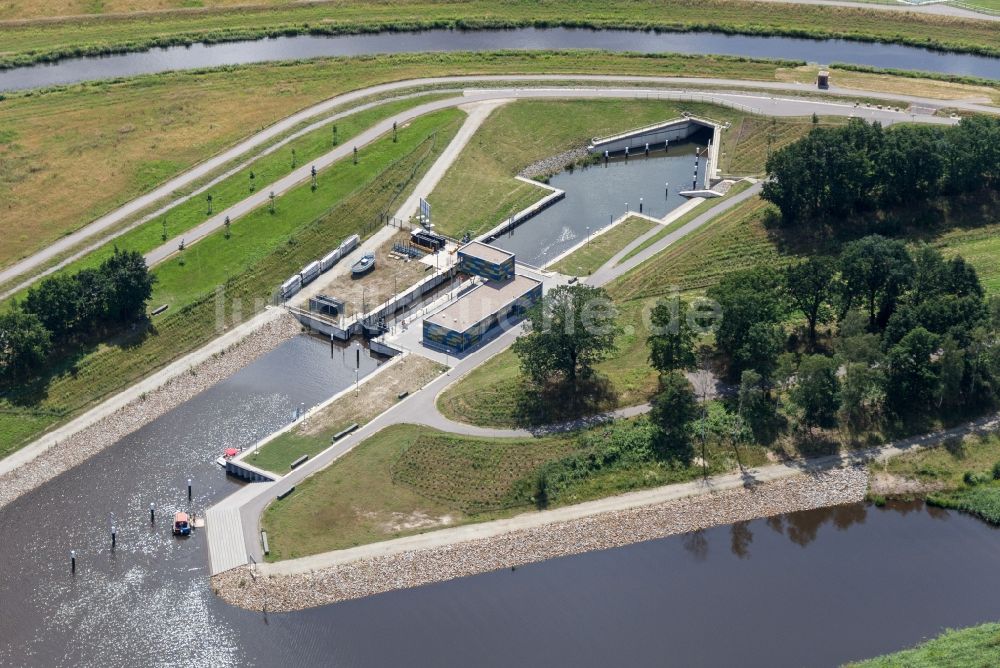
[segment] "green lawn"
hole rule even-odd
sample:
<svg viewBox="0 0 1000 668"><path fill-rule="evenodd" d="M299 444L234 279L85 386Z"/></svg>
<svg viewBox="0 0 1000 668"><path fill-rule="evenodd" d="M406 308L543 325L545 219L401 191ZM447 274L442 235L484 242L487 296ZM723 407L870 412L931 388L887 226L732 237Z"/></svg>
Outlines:
<svg viewBox="0 0 1000 668"><path fill-rule="evenodd" d="M924 14L893 14L891 21L882 13L865 8L802 6L791 12L777 6L718 0L668 0L633 0L611 3L594 0L555 0L541 4L527 0L511 0L503 3L475 0L459 3L428 0L395 0L389 3L366 0L328 2L221 10L149 13L108 20L100 17L58 21L37 21L5 26L4 50L10 63L34 62L66 54L90 54L194 42L257 38L270 34L336 34L388 30L442 28L509 28L521 26L557 26L681 30L700 29L753 34L828 37L904 42L922 46L933 45L981 52L1000 51L1000 39L992 25ZM75 11L66 2L40 1L0 5L0 19L51 16ZM118 5L124 12L145 6L170 7L161 0L105 0L106 12Z"/></svg>
<svg viewBox="0 0 1000 668"><path fill-rule="evenodd" d="M517 357L509 348L495 356L443 392L438 399L438 409L451 419L478 425L505 427L547 424L646 402L657 388L657 375L648 363L647 328L642 312L654 302L636 300L616 305L620 311L618 319L624 330L616 342L617 350L611 358L596 365L596 370L606 384L593 401L583 404L569 404L562 395L541 394L522 377Z"/></svg>
<svg viewBox="0 0 1000 668"><path fill-rule="evenodd" d="M61 269L58 273L74 273L84 268L97 266L114 252L115 248L146 253L202 223L209 217L207 195L212 194L212 210L216 213L243 200L254 192L267 192L272 183L292 171L292 150L298 168L333 149L331 127L324 127L309 133L273 153L258 159L201 195L194 197L121 236ZM267 217L266 229L275 235L287 234L287 226L315 215L317 208L325 208L364 181L384 165L384 158L394 150L386 137L359 151L360 163L355 167L348 158L318 172L318 190L314 193L302 187L282 198L285 202L284 210ZM445 95L429 95L389 102L351 115L336 122L339 140L349 139L387 117ZM260 226L261 214L260 210L232 221L232 239L223 250L242 259L253 260L253 250L259 247L258 238L247 239L244 221L256 221ZM191 282L188 273L184 288L199 292L205 284L204 280ZM186 256L189 261L196 262L204 255L192 247ZM416 134L412 134L408 143L405 131L399 134L405 145L412 146ZM215 274L228 274L228 266L217 265ZM213 264L219 259L216 249L210 259ZM253 186L250 190L249 173L254 173ZM23 292L8 298L18 299L24 296Z"/></svg>
<svg viewBox="0 0 1000 668"><path fill-rule="evenodd" d="M370 173L368 182L356 181L354 190L338 203L327 199L326 209L313 218L290 217L283 224L283 236L265 226L245 225L245 239L256 239L259 246L249 246L252 258L234 257L226 244L237 238L226 240L221 229L190 249L203 254L197 264L167 262L153 272L162 279L154 299L187 300L184 305L156 318L150 331L136 333L133 338L100 346L54 370L54 375L34 385L21 386L0 404L0 455L5 455L31 441L45 428L61 422L221 334L225 329L254 315L256 308L269 302L273 292L283 279L344 237L352 233L371 234L377 227L377 214L404 199L458 130L465 113L454 108L423 117L408 128L410 137L395 144L385 141L393 149L381 155L382 171ZM194 280L214 281L200 284L200 294L195 289ZM228 275L216 269L224 263L230 268ZM224 299L218 303L216 288L221 287ZM279 198L278 210L289 200ZM351 175L362 174L351 165ZM188 284L183 273L191 271ZM368 159L374 163L374 148ZM212 262L213 249L219 256Z"/></svg>
<svg viewBox="0 0 1000 668"><path fill-rule="evenodd" d="M849 668L981 668L1000 665L1000 623L988 623L979 626L957 630L947 630L941 635L910 649L861 662L847 664Z"/></svg>
<svg viewBox="0 0 1000 668"><path fill-rule="evenodd" d="M269 442L249 456L248 461L255 466L280 474L288 473L291 463L304 455L314 456L331 445L333 436L353 424L362 426L395 404L401 393L413 393L417 391L444 371L445 367L419 355L411 355L393 363L392 367L384 370L375 378L363 385L360 393L349 392L293 429L285 432Z"/></svg>
<svg viewBox="0 0 1000 668"><path fill-rule="evenodd" d="M571 504L637 489L691 480L703 474L700 465L645 457L607 461L584 472L575 464L601 452L601 443L627 443L630 436L646 433L641 419L626 421L581 432L533 438L477 438L445 433L416 425L393 425L362 442L347 454L301 483L292 495L267 507L261 524L268 533L271 560L289 559L424 532L447 526L486 521L536 509L535 483L539 470L554 471L562 467L574 473L552 487L548 506ZM711 474L732 470L737 466L730 444L711 440L707 451ZM741 457L747 465L759 465L765 461L761 447L741 447Z"/></svg>
<svg viewBox="0 0 1000 668"><path fill-rule="evenodd" d="M627 301L661 296L675 289L685 292L704 289L715 283L726 273L760 264L776 266L788 261L776 248L762 222L769 205L758 197L752 197L722 214L713 221L684 237L609 285L608 290L616 301Z"/></svg>
<svg viewBox="0 0 1000 668"><path fill-rule="evenodd" d="M738 122L742 117L741 113L719 106L665 101L598 99L594 100L524 100L497 108L478 130L472 140L428 198L433 207L435 223L442 232L456 236L468 231L477 233L485 231L544 196L547 191L514 179L517 173L534 162L587 144L592 137L607 135L680 116L683 110L725 121ZM724 147L732 134L724 134Z"/></svg>
<svg viewBox="0 0 1000 668"><path fill-rule="evenodd" d="M656 234L637 246L622 258L622 262L628 260L668 235L683 227L690 222L726 199L744 190L750 186L749 182L741 181L731 187L725 197L709 199L700 203L688 212L665 226Z"/></svg>
<svg viewBox="0 0 1000 668"><path fill-rule="evenodd" d="M586 276L601 267L623 248L640 236L657 227L658 224L637 216L631 216L611 229L597 236L549 268L560 273L573 276Z"/></svg>

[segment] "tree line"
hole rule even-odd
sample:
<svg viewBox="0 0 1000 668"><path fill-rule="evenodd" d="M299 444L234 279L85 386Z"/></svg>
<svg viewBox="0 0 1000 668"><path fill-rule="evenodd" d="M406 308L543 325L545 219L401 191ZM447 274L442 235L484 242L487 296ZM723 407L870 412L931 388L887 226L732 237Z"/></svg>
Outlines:
<svg viewBox="0 0 1000 668"><path fill-rule="evenodd" d="M73 274L59 275L48 278L29 290L24 298L0 317L0 380L10 383L34 378L43 372L54 353L65 352L86 341L109 337L144 319L155 278L149 271L142 254L136 251L123 251L115 248L114 253L96 268L87 268Z"/></svg>
<svg viewBox="0 0 1000 668"><path fill-rule="evenodd" d="M778 207L784 225L856 216L877 210L889 210L902 205L917 206L941 195L957 195L1000 186L1000 118L978 115L962 119L957 125L948 127L905 125L885 129L879 124L853 118L846 126L833 128L815 127L805 137L774 152L766 162L768 180L763 186L762 197Z"/></svg>
<svg viewBox="0 0 1000 668"><path fill-rule="evenodd" d="M730 273L707 292L711 310L676 298L659 301L652 311L648 361L659 374L659 389L651 401L652 451L663 457L689 459L692 455L692 425L707 415L685 373L711 360L724 371L732 389L717 420L730 424L734 433L745 428L758 443L769 443L783 431L810 437L816 428L841 428L851 437L874 431L890 432L909 431L933 418L950 419L992 408L1000 395L1000 300L987 300L975 269L959 256L947 258L928 244L911 250L901 241L871 235L844 245L837 257L814 256L777 271L766 266ZM554 288L528 315L528 332L513 345L526 376L537 385L559 383L568 402L596 363L612 355L620 329L610 299L604 289L577 285ZM549 484L560 476L579 475L587 468L578 463L547 472ZM622 448L613 444L607 454L597 458L588 453L588 467L624 457ZM700 343L703 331L714 332L714 348Z"/></svg>

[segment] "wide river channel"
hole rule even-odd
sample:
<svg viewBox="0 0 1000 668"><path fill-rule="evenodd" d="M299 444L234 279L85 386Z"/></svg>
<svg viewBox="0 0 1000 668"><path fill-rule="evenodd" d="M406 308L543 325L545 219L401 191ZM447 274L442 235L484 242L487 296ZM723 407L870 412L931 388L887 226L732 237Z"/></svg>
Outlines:
<svg viewBox="0 0 1000 668"><path fill-rule="evenodd" d="M509 30L462 31L448 30L326 37L306 35L224 43L158 48L140 52L94 57L69 58L58 62L9 69L0 72L0 90L13 90L168 71L291 59L397 53L523 49L602 49L619 52L719 54L749 57L787 59L828 64L835 62L991 78L1000 77L1000 59L969 54L940 52L917 47L849 41L719 34L710 32L667 33L559 28L543 29L524 28Z"/></svg>

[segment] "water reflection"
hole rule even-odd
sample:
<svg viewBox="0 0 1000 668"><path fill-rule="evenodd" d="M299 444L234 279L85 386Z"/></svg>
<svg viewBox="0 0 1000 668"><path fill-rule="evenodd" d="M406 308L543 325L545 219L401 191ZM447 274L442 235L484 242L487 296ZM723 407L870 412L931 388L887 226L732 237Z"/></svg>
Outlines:
<svg viewBox="0 0 1000 668"><path fill-rule="evenodd" d="M816 540L820 528L828 522L838 529L844 530L855 524L864 524L867 513L867 507L859 504L819 508L811 512L776 516L767 519L767 525L779 534L786 535L794 544L804 547Z"/></svg>
<svg viewBox="0 0 1000 668"><path fill-rule="evenodd" d="M512 30L461 31L447 30L326 37L306 35L237 42L156 48L141 52L66 59L59 62L11 69L0 73L0 90L11 90L149 73L290 59L394 53L526 49L603 49L616 52L722 54L759 58L777 58L826 63L839 62L887 68L909 69L992 78L997 77L997 59L970 54L937 52L921 48L891 44L875 44L836 40L720 34L711 32L663 33L621 30L595 30L566 28L525 28Z"/></svg>
<svg viewBox="0 0 1000 668"><path fill-rule="evenodd" d="M641 206L643 214L660 218L687 201L679 192L690 188L694 180L695 146L704 148L711 137L711 130L695 132L687 141L671 142L668 152L654 151L647 157L639 155L628 160L617 159L605 164L565 170L553 176L548 183L566 192L565 198L539 213L509 233L495 240L493 244L516 254L518 260L534 266L542 266L601 230L628 211L638 212ZM697 161L699 185L704 175L706 160Z"/></svg>

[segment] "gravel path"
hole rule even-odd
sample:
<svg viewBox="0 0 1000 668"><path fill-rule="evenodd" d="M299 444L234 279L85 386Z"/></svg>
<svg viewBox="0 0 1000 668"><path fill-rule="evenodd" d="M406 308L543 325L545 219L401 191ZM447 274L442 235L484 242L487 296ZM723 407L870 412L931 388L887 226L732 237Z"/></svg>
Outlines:
<svg viewBox="0 0 1000 668"><path fill-rule="evenodd" d="M252 576L248 568L240 567L213 577L213 589L227 602L247 609L286 612L477 574L510 568L557 557L627 545L711 527L802 510L863 501L869 478L865 467L853 466L809 474L800 474L770 482L639 507L616 510L569 521L553 523L491 537L380 556L373 556L310 572L286 576Z"/></svg>
<svg viewBox="0 0 1000 668"><path fill-rule="evenodd" d="M272 320L225 350L225 354L216 354L180 373L153 390L138 396L120 408L81 430L19 467L0 476L0 508L77 465L193 397L204 390L237 372L254 360L300 332L302 328L295 319L288 315Z"/></svg>

